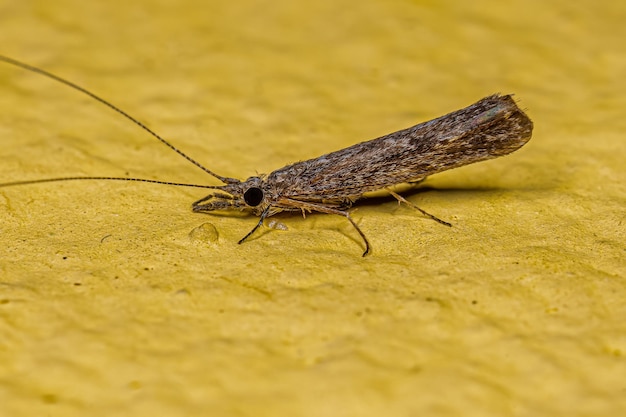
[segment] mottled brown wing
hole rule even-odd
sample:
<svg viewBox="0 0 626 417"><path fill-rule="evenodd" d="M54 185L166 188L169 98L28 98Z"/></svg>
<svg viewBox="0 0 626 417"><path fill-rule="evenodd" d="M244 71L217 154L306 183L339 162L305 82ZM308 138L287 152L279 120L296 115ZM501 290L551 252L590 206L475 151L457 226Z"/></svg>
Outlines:
<svg viewBox="0 0 626 417"><path fill-rule="evenodd" d="M346 198L359 196L367 192L425 177L438 172L508 154L523 146L531 137L533 125L531 121L510 96L493 95L485 98L465 108L425 123L312 159L296 163L277 170L268 175L266 180L278 194L303 201L318 201L329 198Z"/></svg>

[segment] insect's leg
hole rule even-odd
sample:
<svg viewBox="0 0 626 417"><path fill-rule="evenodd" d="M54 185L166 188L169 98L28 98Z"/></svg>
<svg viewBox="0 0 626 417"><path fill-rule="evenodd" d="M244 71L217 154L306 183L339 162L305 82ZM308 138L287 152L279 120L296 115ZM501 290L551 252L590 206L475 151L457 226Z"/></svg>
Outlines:
<svg viewBox="0 0 626 417"><path fill-rule="evenodd" d="M443 225L445 225L449 227L453 226L449 223L440 219L433 215L425 211L414 204L410 202L400 195L389 189L386 190L401 203L404 203L420 212L424 215L434 220Z"/></svg>
<svg viewBox="0 0 626 417"><path fill-rule="evenodd" d="M364 257L369 254L370 250L370 245L365 235L358 226L353 220L350 216L348 212L339 212L336 214L340 214L345 216L350 222L360 235L363 240L365 244L366 249L362 255Z"/></svg>
<svg viewBox="0 0 626 417"><path fill-rule="evenodd" d="M421 183L427 179L427 177L422 177L424 178L421 178L409 181L408 184L411 184L409 185L413 186L417 185Z"/></svg>
<svg viewBox="0 0 626 417"><path fill-rule="evenodd" d="M368 255L370 251L370 245L368 240L365 235L362 231L350 216L349 212L335 209L331 208L318 204L313 203L309 203L291 199L284 199L282 203L289 202L289 207L296 207L300 209L304 212L304 210L311 211L315 211L323 213L340 215L346 217L359 234L363 240L366 248L362 256Z"/></svg>
<svg viewBox="0 0 626 417"><path fill-rule="evenodd" d="M269 212L271 206L267 206L269 207L265 208L260 217L259 221L250 232L247 233L243 238L238 241L238 244L241 244L255 232L258 228L262 226L263 223Z"/></svg>

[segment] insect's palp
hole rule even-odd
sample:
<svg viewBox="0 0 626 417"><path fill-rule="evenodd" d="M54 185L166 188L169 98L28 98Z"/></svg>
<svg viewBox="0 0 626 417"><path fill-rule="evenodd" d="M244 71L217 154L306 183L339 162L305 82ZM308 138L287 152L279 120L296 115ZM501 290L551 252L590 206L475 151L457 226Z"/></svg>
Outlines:
<svg viewBox="0 0 626 417"><path fill-rule="evenodd" d="M215 194L210 194L192 203L192 207L200 206L203 203L212 199L217 198L223 199L226 200L231 200L235 198L233 196L228 194L214 193Z"/></svg>
<svg viewBox="0 0 626 417"><path fill-rule="evenodd" d="M192 204L192 212L204 212L227 209L231 207L241 207L241 203L238 198L228 194L220 193L214 193L208 195L197 201Z"/></svg>

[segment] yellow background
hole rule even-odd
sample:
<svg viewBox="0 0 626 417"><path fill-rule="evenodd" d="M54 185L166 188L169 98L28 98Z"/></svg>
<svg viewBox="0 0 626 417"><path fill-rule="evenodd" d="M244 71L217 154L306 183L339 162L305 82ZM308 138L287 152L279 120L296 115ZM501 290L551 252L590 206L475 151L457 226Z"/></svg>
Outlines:
<svg viewBox="0 0 626 417"><path fill-rule="evenodd" d="M5 416L201 416L481 416L616 416L626 412L626 285L625 257L626 7L623 2L571 1L255 1L57 1L10 2L0 5L1 53L40 66L90 89L130 112L220 175L245 178L403 128L465 106L493 92L513 93L535 123L533 139L521 150L507 157L435 175L424 184L428 189L408 199L455 226L449 230L388 198L364 203L352 214L374 246L371 256L361 259L362 242L345 218L323 215L278 217L289 231L264 229L243 245L235 244L257 220L240 214L192 214L190 206L204 191L135 183L71 182L0 189L0 415ZM42 77L2 64L0 68L0 182L68 175L124 175L211 184L218 183L120 117L86 97Z"/></svg>

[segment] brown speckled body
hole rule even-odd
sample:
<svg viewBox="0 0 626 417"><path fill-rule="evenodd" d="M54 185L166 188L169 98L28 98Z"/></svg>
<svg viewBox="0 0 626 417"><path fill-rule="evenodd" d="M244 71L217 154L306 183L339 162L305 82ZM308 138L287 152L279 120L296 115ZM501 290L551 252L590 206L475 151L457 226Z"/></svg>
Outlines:
<svg viewBox="0 0 626 417"><path fill-rule="evenodd" d="M296 200L321 202L325 199L357 199L365 192L377 190L397 184L418 180L438 172L508 154L521 147L531 138L532 122L517 106L511 97L494 95L483 99L468 107L424 123L309 160L300 162L278 169L262 179L261 187L269 193L274 200L284 195Z"/></svg>

